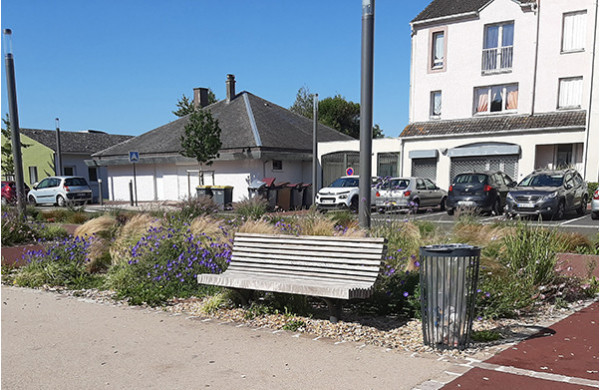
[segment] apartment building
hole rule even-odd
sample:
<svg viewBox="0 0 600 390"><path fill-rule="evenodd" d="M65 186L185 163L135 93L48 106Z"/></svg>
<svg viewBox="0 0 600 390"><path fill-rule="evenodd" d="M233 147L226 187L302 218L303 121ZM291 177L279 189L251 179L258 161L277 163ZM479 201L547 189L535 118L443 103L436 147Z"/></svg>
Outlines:
<svg viewBox="0 0 600 390"><path fill-rule="evenodd" d="M588 181L598 181L598 58L598 5L596 0L435 0L411 22L412 42L409 123L402 133L401 174L429 177L445 188L456 174L476 170L502 170L517 181L536 169L575 166Z"/></svg>

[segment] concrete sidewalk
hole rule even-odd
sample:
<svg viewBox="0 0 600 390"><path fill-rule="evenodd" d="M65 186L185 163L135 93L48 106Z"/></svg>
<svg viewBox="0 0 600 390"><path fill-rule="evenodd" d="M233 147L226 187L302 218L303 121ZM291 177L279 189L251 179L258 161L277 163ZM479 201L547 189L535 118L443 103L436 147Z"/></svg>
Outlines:
<svg viewBox="0 0 600 390"><path fill-rule="evenodd" d="M413 357L409 353L350 343L336 343L331 340L315 340L304 335L231 325L222 325L215 321L192 320L158 311L95 303L36 290L2 286L2 388L15 389L247 389L411 389L433 377L440 377L453 364L433 358Z"/></svg>

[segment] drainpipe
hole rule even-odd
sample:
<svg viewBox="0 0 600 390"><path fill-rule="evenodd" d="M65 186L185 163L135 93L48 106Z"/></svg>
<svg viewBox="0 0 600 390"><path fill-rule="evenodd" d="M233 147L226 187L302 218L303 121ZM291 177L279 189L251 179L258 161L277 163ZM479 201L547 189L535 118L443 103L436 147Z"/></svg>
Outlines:
<svg viewBox="0 0 600 390"><path fill-rule="evenodd" d="M539 50L540 23L540 4L541 0L537 0L537 9L534 9L532 4L532 10L537 14L536 23L536 31L535 54L534 61L533 78L532 95L531 110L530 115L533 116L535 111L536 90L538 62Z"/></svg>
<svg viewBox="0 0 600 390"><path fill-rule="evenodd" d="M587 115L586 138L586 142L584 143L583 170L583 176L584 180L586 180L588 160L587 159L589 147L589 142L591 122L592 110L593 97L594 91L594 81L595 73L594 71L596 64L595 64L597 36L598 20L598 0L596 0L595 3L596 7L595 12L594 35L592 50L592 58L590 80L590 90L588 110Z"/></svg>

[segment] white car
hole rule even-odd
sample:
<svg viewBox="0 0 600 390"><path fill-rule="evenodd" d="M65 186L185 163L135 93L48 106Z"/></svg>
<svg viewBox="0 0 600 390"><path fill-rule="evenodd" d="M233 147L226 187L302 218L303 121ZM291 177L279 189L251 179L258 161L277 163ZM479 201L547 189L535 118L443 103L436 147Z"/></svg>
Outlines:
<svg viewBox="0 0 600 390"><path fill-rule="evenodd" d="M349 209L354 211L358 210L359 200L359 176L346 176L337 179L330 186L320 189L316 196L316 205L318 210ZM371 207L375 207L375 198L376 190L375 185L381 180L377 178L372 178L371 187Z"/></svg>
<svg viewBox="0 0 600 390"><path fill-rule="evenodd" d="M83 177L63 176L54 176L43 179L41 182L34 184L27 197L29 203L33 205L40 204L47 204L56 205L63 207L70 203L91 203L92 199L92 191L85 179Z"/></svg>

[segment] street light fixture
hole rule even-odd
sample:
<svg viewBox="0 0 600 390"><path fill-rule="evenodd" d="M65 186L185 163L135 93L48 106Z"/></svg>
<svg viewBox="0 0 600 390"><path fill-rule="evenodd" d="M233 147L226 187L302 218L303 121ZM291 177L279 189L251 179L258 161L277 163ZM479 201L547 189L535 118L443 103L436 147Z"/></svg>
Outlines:
<svg viewBox="0 0 600 390"><path fill-rule="evenodd" d="M5 58L6 80L8 94L9 114L11 133L11 138L17 198L17 209L22 218L25 214L25 205L24 188L23 171L20 136L20 132L17 103L14 63L12 48L12 33L11 29L3 29Z"/></svg>

